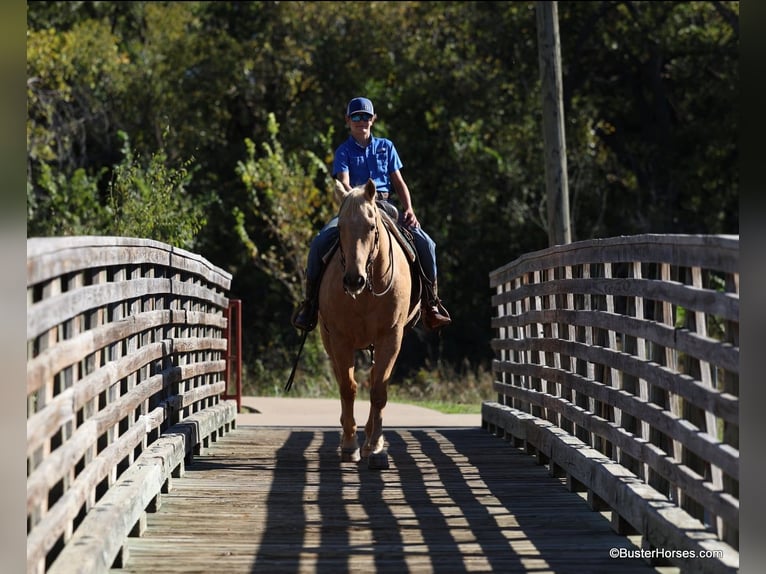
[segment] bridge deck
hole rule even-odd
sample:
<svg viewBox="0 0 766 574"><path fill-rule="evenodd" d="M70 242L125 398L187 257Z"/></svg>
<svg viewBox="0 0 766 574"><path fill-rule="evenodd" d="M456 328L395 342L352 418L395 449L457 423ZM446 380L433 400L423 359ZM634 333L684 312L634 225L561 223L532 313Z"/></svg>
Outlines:
<svg viewBox="0 0 766 574"><path fill-rule="evenodd" d="M386 428L391 466L387 471L369 471L365 464L339 464L339 430L333 429L238 426L195 458L182 477L173 479L171 491L162 495L159 511L149 514L143 537L129 539L126 564L112 573L315 572L418 572L628 572L677 571L673 568L653 569L640 558L610 558L610 548L637 549L630 539L614 533L606 516L591 510L583 496L567 490L562 479L552 477L533 458L479 428Z"/></svg>

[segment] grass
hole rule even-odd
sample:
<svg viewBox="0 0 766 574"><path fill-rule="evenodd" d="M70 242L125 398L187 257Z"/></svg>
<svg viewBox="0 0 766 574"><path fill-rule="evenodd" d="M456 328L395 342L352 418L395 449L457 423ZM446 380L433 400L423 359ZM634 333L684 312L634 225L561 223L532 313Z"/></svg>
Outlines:
<svg viewBox="0 0 766 574"><path fill-rule="evenodd" d="M482 401L495 397L492 388L492 373L483 368L471 370L467 368L459 372L453 368L439 365L429 369L421 369L409 377L390 383L388 389L388 401L393 402L411 404L449 414L469 414L480 413ZM280 396L326 398L340 398L334 378L326 374L310 375L299 370L296 374L292 388L288 393L283 390L289 375L289 371L270 376L262 371L256 376L243 371L243 393L247 396ZM369 375L369 367L360 364L356 370L356 378L358 383L357 400L369 401L369 387L367 382Z"/></svg>
<svg viewBox="0 0 766 574"><path fill-rule="evenodd" d="M426 400L422 401L406 399L400 400L398 398L388 399L393 402L412 404L441 412L447 414L481 414L481 402L468 404Z"/></svg>

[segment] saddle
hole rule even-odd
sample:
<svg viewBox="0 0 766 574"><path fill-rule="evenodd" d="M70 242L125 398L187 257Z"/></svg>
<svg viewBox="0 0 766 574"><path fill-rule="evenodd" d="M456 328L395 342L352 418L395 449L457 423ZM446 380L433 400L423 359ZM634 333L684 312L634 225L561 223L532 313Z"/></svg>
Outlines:
<svg viewBox="0 0 766 574"><path fill-rule="evenodd" d="M412 234L405 228L398 224L398 212L395 206L385 201L376 201L384 225L391 234L401 246L410 264L412 284L410 303L411 308L417 306L418 310L414 318L406 327L414 326L420 318L420 302L426 279L418 258ZM339 242L337 238L321 258L324 267L327 264L338 247Z"/></svg>
<svg viewBox="0 0 766 574"><path fill-rule="evenodd" d="M415 242L409 230L399 224L399 213L394 206L386 201L377 201L383 223L396 239L410 263L410 276L412 280L412 288L410 292L410 309L417 307L417 311L412 319L404 328L408 329L414 326L420 319L420 300L423 295L423 286L426 279L415 246Z"/></svg>
<svg viewBox="0 0 766 574"><path fill-rule="evenodd" d="M381 218L386 227L396 239L401 246L410 264L410 268L412 284L410 299L410 308L418 307L414 317L405 327L406 330L412 327L419 321L421 315L420 306L425 276L419 261L415 247L413 237L410 231L398 224L398 212L396 208L388 202L378 201L377 203L382 217Z"/></svg>
<svg viewBox="0 0 766 574"><path fill-rule="evenodd" d="M389 203L378 201L377 203L382 217L381 218L385 226L396 239L403 249L410 263L413 264L417 259L417 254L414 245L414 240L411 233L405 228L398 224L398 213L395 207Z"/></svg>

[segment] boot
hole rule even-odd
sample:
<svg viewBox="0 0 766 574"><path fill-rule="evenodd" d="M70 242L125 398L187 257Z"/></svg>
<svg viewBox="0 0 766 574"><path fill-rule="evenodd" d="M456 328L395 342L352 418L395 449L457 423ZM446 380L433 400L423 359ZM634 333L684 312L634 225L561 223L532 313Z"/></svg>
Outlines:
<svg viewBox="0 0 766 574"><path fill-rule="evenodd" d="M435 280L431 288L426 287L426 292L422 302L423 320L424 325L430 330L436 330L451 324L451 318L438 296L437 284Z"/></svg>
<svg viewBox="0 0 766 574"><path fill-rule="evenodd" d="M300 330L307 331L313 330L316 326L318 318L318 291L312 283L307 280L306 291L306 298L299 305L292 317L291 322L294 327Z"/></svg>

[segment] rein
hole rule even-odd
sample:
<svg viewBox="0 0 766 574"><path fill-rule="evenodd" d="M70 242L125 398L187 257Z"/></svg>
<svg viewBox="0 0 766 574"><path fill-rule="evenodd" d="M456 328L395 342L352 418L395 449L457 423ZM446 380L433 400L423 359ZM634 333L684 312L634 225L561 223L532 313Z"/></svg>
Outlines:
<svg viewBox="0 0 766 574"><path fill-rule="evenodd" d="M385 226L384 226L388 236L389 244L389 260L390 278L387 286L382 292L376 293L373 288L371 279L372 273L372 256L368 261L367 271L368 279L367 284L369 289L373 296L379 297L388 293L391 289L394 281L395 271L395 258L393 252L394 248L390 230ZM376 241L378 237L378 229L376 224ZM381 223L379 219L378 224Z"/></svg>
<svg viewBox="0 0 766 574"><path fill-rule="evenodd" d="M380 237L379 226L383 224L378 213L376 220L375 233L373 247L370 251L366 265L366 271L367 277L366 286L373 296L380 297L388 293L391 289L393 285L395 274L395 262L393 240L390 230L384 225L389 241L389 266L387 272L390 270L390 278L386 287L382 292L375 292L372 282L372 268L375 256L380 252ZM345 272L345 265L346 261L342 243L339 242L340 259L342 268Z"/></svg>

